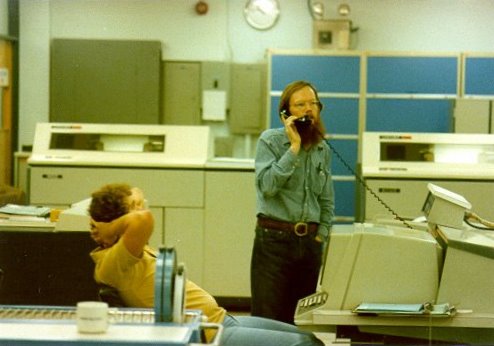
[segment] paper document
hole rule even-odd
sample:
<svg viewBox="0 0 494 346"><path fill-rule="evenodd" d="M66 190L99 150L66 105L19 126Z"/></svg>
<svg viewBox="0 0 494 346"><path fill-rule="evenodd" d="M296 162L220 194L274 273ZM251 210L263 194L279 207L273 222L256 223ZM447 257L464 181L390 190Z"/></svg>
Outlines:
<svg viewBox="0 0 494 346"><path fill-rule="evenodd" d="M12 204L8 204L0 208L0 213L15 215L33 216L42 217L48 216L50 212L50 208L46 207L28 206Z"/></svg>
<svg viewBox="0 0 494 346"><path fill-rule="evenodd" d="M410 314L422 314L424 310L424 304L389 304L367 303L362 303L353 310L353 312L360 313L368 313L377 314L388 313L399 314L403 313Z"/></svg>
<svg viewBox="0 0 494 346"><path fill-rule="evenodd" d="M226 98L227 96L225 91L221 90L203 90L202 107L203 111L202 116L203 120L220 121L226 121L226 109L227 105Z"/></svg>
<svg viewBox="0 0 494 346"><path fill-rule="evenodd" d="M449 316L453 315L456 311L455 307L451 306L448 303L435 305L430 303L418 304L398 304L376 303L362 303L351 311L358 314L381 315L426 315Z"/></svg>

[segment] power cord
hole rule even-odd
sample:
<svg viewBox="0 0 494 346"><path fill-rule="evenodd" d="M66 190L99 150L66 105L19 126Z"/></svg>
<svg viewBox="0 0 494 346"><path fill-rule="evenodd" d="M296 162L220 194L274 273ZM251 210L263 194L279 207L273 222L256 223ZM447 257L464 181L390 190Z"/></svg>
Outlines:
<svg viewBox="0 0 494 346"><path fill-rule="evenodd" d="M465 223L474 228L482 230L487 230L494 231L494 222L489 221L482 218L478 215L475 213L471 211L467 211L465 212L464 221ZM487 227L482 227L471 222L472 221L475 221Z"/></svg>

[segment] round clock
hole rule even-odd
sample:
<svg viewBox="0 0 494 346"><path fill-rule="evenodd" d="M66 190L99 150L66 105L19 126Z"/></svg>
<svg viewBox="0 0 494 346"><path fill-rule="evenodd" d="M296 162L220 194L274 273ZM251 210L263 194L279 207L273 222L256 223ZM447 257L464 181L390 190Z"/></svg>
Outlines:
<svg viewBox="0 0 494 346"><path fill-rule="evenodd" d="M266 30L274 26L278 19L280 14L280 8L278 0L248 0L244 9L244 15L247 22L250 25L254 28L260 30Z"/></svg>

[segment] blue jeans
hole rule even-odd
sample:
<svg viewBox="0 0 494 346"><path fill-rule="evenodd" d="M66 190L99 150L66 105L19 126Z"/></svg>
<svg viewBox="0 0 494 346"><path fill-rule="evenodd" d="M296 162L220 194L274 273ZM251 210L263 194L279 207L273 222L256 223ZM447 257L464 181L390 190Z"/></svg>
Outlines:
<svg viewBox="0 0 494 346"><path fill-rule="evenodd" d="M314 239L317 234L309 234L300 238L293 232L281 231L261 228L257 226L251 262L251 283L252 305L252 315L276 320L293 324L295 311L298 300L315 292L322 258L322 244Z"/></svg>
<svg viewBox="0 0 494 346"><path fill-rule="evenodd" d="M224 328L221 345L226 346L323 346L322 341L316 338L313 333L303 331L299 330L296 326L276 321L258 317L248 316L239 316L235 317L227 315L223 323Z"/></svg>

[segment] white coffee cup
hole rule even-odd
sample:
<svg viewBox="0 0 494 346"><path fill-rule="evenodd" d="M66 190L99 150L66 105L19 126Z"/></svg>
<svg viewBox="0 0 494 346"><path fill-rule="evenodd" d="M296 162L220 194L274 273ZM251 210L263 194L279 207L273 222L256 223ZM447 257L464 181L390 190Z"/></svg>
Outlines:
<svg viewBox="0 0 494 346"><path fill-rule="evenodd" d="M76 312L77 326L79 333L105 333L108 328L108 304L104 302L92 301L86 301L82 302L78 302Z"/></svg>

